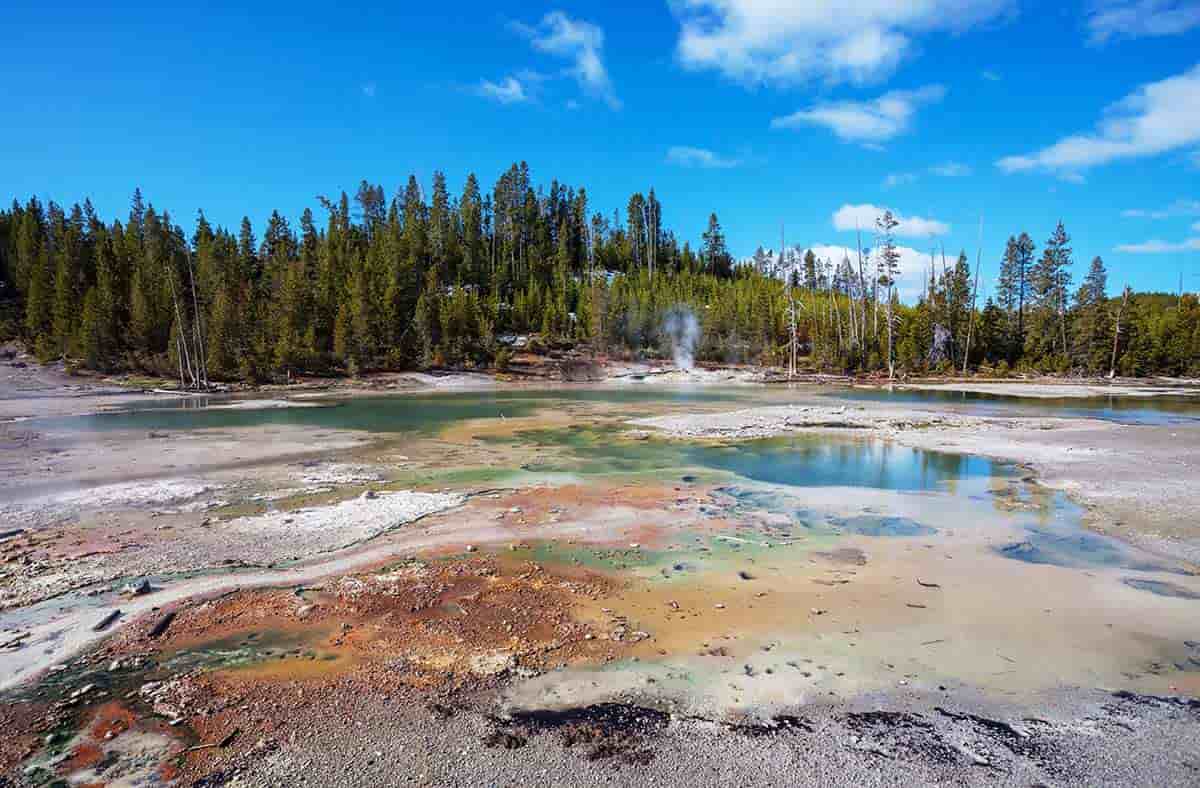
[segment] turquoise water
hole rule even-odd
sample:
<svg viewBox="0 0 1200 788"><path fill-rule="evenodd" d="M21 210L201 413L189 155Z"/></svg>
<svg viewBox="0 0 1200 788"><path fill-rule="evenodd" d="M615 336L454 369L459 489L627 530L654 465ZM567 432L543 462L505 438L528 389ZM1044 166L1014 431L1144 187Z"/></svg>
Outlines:
<svg viewBox="0 0 1200 788"><path fill-rule="evenodd" d="M435 434L448 425L464 420L528 417L542 410L589 403L629 405L628 417L636 416L637 406L658 403L709 403L751 400L751 392L743 390L630 386L632 387L491 392L482 391L361 397L320 403L323 407L305 407L243 410L215 407L232 402L228 399L196 398L139 406L118 412L39 421L41 427L87 431L138 430L177 430L250 427L261 425L296 425L324 429L348 429L382 433Z"/></svg>
<svg viewBox="0 0 1200 788"><path fill-rule="evenodd" d="M928 389L845 388L822 392L826 396L862 402L882 402L898 404L930 404L963 406L957 410L980 416L1055 416L1092 418L1124 424L1159 425L1200 421L1200 396L1175 396L1135 397L1126 396L1047 398L1014 396L986 393Z"/></svg>
<svg viewBox="0 0 1200 788"><path fill-rule="evenodd" d="M807 435L754 440L725 445L702 444L653 438L639 441L623 440L615 430L592 426L522 431L514 436L519 442L551 450L561 450L556 457L523 466L528 472L588 474L654 474L681 479L690 472L710 478L736 477L752 481L796 487L850 486L906 491L943 489L948 481L1012 474L1009 466L985 458L900 447L878 439L846 439ZM497 438L495 442L507 442L509 438Z"/></svg>
<svg viewBox="0 0 1200 788"><path fill-rule="evenodd" d="M896 491L943 490L949 481L1011 475L1010 466L980 457L907 448L876 439L856 440L831 440L809 435L747 442L723 447L699 446L689 448L686 453L692 463L710 469L724 471L755 481L796 487L831 486L867 487Z"/></svg>

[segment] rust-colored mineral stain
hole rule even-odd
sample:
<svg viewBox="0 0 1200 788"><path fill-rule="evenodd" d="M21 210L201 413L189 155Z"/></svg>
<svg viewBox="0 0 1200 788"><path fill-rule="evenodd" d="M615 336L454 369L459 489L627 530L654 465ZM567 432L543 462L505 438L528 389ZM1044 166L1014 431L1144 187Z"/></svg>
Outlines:
<svg viewBox="0 0 1200 788"><path fill-rule="evenodd" d="M549 569L514 557L482 555L474 558L396 565L330 582L322 591L300 597L290 590L243 591L181 609L176 622L158 645L168 654L236 642L271 653L250 664L220 670L241 682L316 680L366 670L400 659L417 669L461 676L488 672L479 665L505 664L506 655L534 667L605 659L612 646L589 634L588 626L575 618L574 611L583 602L610 595L616 584L599 574L576 568Z"/></svg>
<svg viewBox="0 0 1200 788"><path fill-rule="evenodd" d="M137 718L133 711L116 701L112 701L104 704L96 709L89 731L90 735L95 739L100 740L111 739L130 729L136 722Z"/></svg>
<svg viewBox="0 0 1200 788"><path fill-rule="evenodd" d="M90 740L83 740L77 744L71 753L69 758L61 763L58 768L60 774L70 774L95 765L101 762L104 756L103 748L95 742Z"/></svg>

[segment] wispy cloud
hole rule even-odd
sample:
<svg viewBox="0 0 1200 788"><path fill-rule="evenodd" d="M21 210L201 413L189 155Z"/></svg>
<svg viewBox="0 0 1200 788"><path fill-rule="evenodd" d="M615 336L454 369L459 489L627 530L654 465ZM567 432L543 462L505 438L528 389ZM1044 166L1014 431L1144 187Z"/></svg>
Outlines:
<svg viewBox="0 0 1200 788"><path fill-rule="evenodd" d="M914 37L933 32L959 33L996 19L1016 7L1014 0L926 0L916 3L868 2L846 3L833 0L808 0L804 2L780 2L776 0L673 0L668 4L681 24L676 56L686 68L714 70L730 79L747 85L768 84L784 86L812 81L861 83L886 77L906 58L918 50Z"/></svg>
<svg viewBox="0 0 1200 788"><path fill-rule="evenodd" d="M931 175L939 177L957 178L970 176L973 172L972 168L966 164L951 161L930 167L925 172ZM884 188L892 188L917 182L921 176L913 171L888 174L883 181Z"/></svg>
<svg viewBox="0 0 1200 788"><path fill-rule="evenodd" d="M370 98L374 98L377 93L377 85L374 81L363 83L360 87L363 96Z"/></svg>
<svg viewBox="0 0 1200 788"><path fill-rule="evenodd" d="M505 105L521 103L528 101L529 96L522 82L511 75L497 83L487 80L481 80L475 88L476 94L493 101Z"/></svg>
<svg viewBox="0 0 1200 788"><path fill-rule="evenodd" d="M528 39L533 47L542 52L570 60L572 64L568 71L586 93L602 100L612 109L620 109L621 105L603 60L604 32L600 27L588 22L572 18L562 11L553 11L546 14L536 26L517 22L511 24L512 29Z"/></svg>
<svg viewBox="0 0 1200 788"><path fill-rule="evenodd" d="M688 146L672 146L667 153L666 159L668 163L683 167L713 169L726 169L738 167L744 162L740 159L722 156L711 150Z"/></svg>
<svg viewBox="0 0 1200 788"><path fill-rule="evenodd" d="M1180 199L1163 208L1155 209L1126 209L1121 212L1122 216L1128 218L1145 218L1159 220L1178 217L1200 216L1200 200Z"/></svg>
<svg viewBox="0 0 1200 788"><path fill-rule="evenodd" d="M862 230L869 233L874 230L876 221L885 212L885 208L869 204L844 204L833 214L832 222L835 229L841 231ZM943 222L918 216L906 217L893 210L893 215L899 223L895 230L896 236L913 237L927 237L947 234L950 230L950 226Z"/></svg>
<svg viewBox="0 0 1200 788"><path fill-rule="evenodd" d="M948 177L953 178L970 176L973 170L967 165L961 163L950 161L930 168L930 173L940 177Z"/></svg>
<svg viewBox="0 0 1200 788"><path fill-rule="evenodd" d="M1200 26L1200 3L1193 0L1097 0L1090 8L1087 19L1090 44L1103 44L1112 39L1154 37L1181 34Z"/></svg>
<svg viewBox="0 0 1200 788"><path fill-rule="evenodd" d="M878 145L903 133L909 129L919 108L940 101L945 95L945 88L940 85L928 85L912 91L899 90L888 92L875 99L861 102L845 101L820 103L786 116L773 119L770 126L775 129L793 129L811 125L827 127L842 140L868 145Z"/></svg>
<svg viewBox="0 0 1200 788"><path fill-rule="evenodd" d="M1093 132L1069 136L1040 151L1000 159L996 165L1005 172L1044 171L1058 173L1077 173L1084 169L1118 160L1151 156L1200 143L1200 64L1181 74L1144 85L1106 109L1104 118Z"/></svg>
<svg viewBox="0 0 1200 788"><path fill-rule="evenodd" d="M1116 246L1114 251L1135 254L1158 254L1200 251L1200 237L1192 237L1179 242L1170 242L1158 239L1149 240L1141 243L1124 244Z"/></svg>
<svg viewBox="0 0 1200 788"><path fill-rule="evenodd" d="M883 182L884 188L892 188L913 183L918 180L918 176L914 173L893 173L887 175Z"/></svg>

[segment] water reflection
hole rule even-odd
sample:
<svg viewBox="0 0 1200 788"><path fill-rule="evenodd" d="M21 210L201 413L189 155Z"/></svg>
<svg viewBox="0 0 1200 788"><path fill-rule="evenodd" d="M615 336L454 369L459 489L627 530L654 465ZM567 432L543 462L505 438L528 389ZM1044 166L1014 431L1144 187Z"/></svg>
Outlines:
<svg viewBox="0 0 1200 788"><path fill-rule="evenodd" d="M695 447L687 451L688 460L695 465L729 472L754 481L798 487L821 486L852 486L901 491L937 490L955 492L954 483L960 480L1012 475L1011 466L985 458L902 447L882 440L832 440L802 436L749 442L721 448Z"/></svg>
<svg viewBox="0 0 1200 788"><path fill-rule="evenodd" d="M40 427L86 431L137 430L174 430L240 428L267 425L295 425L329 429L350 429L381 433L412 433L431 435L456 422L475 419L517 418L576 403L628 405L659 403L699 403L734 401L746 395L736 390L663 387L653 388L613 388L491 392L487 391L376 396L306 403L323 407L280 407L253 409L227 407L237 401L226 398L190 397L140 405L118 412L41 420Z"/></svg>
<svg viewBox="0 0 1200 788"><path fill-rule="evenodd" d="M899 388L844 388L821 392L825 396L864 402L883 402L897 404L931 404L963 406L962 411L977 416L1051 416L1091 418L1125 424L1160 425L1200 421L1200 396L1172 395L1148 397L1122 396L1072 397L1055 398L1027 397L957 390Z"/></svg>

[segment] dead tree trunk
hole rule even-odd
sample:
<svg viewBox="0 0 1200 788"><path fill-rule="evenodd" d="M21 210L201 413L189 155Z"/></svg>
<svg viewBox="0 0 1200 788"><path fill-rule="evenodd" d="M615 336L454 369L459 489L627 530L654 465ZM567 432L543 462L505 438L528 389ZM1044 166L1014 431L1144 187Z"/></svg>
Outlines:
<svg viewBox="0 0 1200 788"><path fill-rule="evenodd" d="M193 319L193 332L200 387L208 389L207 367L203 344L203 329L196 288L191 255L190 251L187 257L189 278L193 301L194 314Z"/></svg>
<svg viewBox="0 0 1200 788"><path fill-rule="evenodd" d="M177 342L177 353L180 353L180 364L181 388L186 388L182 369L186 365L189 374L195 387L196 383L196 376L191 364L186 342L186 335L181 312L175 286L175 271L168 266L167 274L176 318L177 328L176 334Z"/></svg>
<svg viewBox="0 0 1200 788"><path fill-rule="evenodd" d="M971 307L968 314L968 325L964 353L962 373L965 377L967 371L974 318L977 301L977 297L981 262L982 247L983 218L981 215L980 224L980 235L979 244L977 250L977 262L974 285L972 295Z"/></svg>
<svg viewBox="0 0 1200 788"><path fill-rule="evenodd" d="M1116 365L1122 316L1127 303L1130 292L1130 288L1127 285L1124 290L1122 302L1118 310L1114 333L1114 339L1110 367L1109 379L1114 379L1116 375Z"/></svg>

